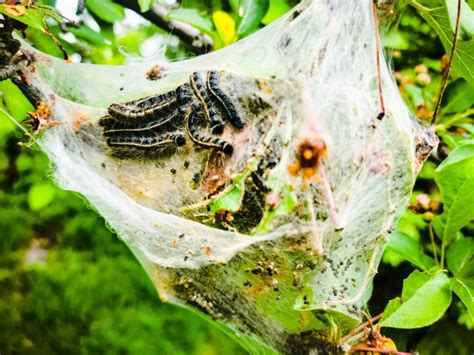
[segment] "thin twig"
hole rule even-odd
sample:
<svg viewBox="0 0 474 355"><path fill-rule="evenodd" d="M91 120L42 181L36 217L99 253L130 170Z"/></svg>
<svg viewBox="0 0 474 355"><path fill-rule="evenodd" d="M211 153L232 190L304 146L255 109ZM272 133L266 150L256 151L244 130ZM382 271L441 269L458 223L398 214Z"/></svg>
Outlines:
<svg viewBox="0 0 474 355"><path fill-rule="evenodd" d="M188 45L198 54L209 53L213 48L213 44L212 39L195 28L187 24L180 22L166 19L167 9L155 2L149 11L142 13L136 0L115 0L115 2L125 7L134 11L162 29L175 35L182 41Z"/></svg>
<svg viewBox="0 0 474 355"><path fill-rule="evenodd" d="M433 251L434 258L436 262L437 265L439 265L439 262L437 254L435 241L434 237L434 233L432 223L431 221L428 226L429 232L430 237Z"/></svg>
<svg viewBox="0 0 474 355"><path fill-rule="evenodd" d="M0 16L0 27L2 30L2 35L0 38L0 69L5 75L1 77L1 81L9 78L20 89L30 102L35 106L41 101L45 99L38 89L24 80L22 71L20 67L21 62L27 62L29 57L33 57L22 51L20 42L13 37L13 30L19 26L17 22L8 17ZM20 24L20 29L23 27Z"/></svg>
<svg viewBox="0 0 474 355"><path fill-rule="evenodd" d="M470 109L466 111L458 113L446 120L442 121L442 123L436 125L435 128L437 130L446 130L458 121L468 117L472 115L474 115L474 109Z"/></svg>
<svg viewBox="0 0 474 355"><path fill-rule="evenodd" d="M305 193L305 196L307 200L309 214L311 219L312 231L311 246L315 252L319 255L324 255L324 249L322 235L318 231L317 223L317 219L314 207L313 198L310 187Z"/></svg>
<svg viewBox="0 0 474 355"><path fill-rule="evenodd" d="M24 81L18 73L14 73L10 78L15 85L16 85L35 108L41 101L48 102L48 100L44 96L34 85L25 83Z"/></svg>
<svg viewBox="0 0 474 355"><path fill-rule="evenodd" d="M383 313L381 313L371 318L367 321L356 328L354 329L342 338L340 342L343 343L347 342L348 340L358 333L364 329L369 325L370 325L374 324L372 323L382 318L383 317Z"/></svg>
<svg viewBox="0 0 474 355"><path fill-rule="evenodd" d="M334 226L335 231L339 232L343 230L345 226L341 225L341 224L337 208L334 199L331 188L328 181L323 164L317 169L321 178L322 182L321 182L326 201L328 205L328 210L330 219Z"/></svg>
<svg viewBox="0 0 474 355"><path fill-rule="evenodd" d="M461 10L462 6L462 0L458 0L456 23L454 35L453 43L448 64L443 76L441 85L437 100L436 106L434 112L431 122L435 122L435 121L440 109L442 100L447 86L447 82L449 78L458 41L460 26Z"/></svg>
<svg viewBox="0 0 474 355"><path fill-rule="evenodd" d="M410 5L419 11L420 11L428 13L432 10L422 5L415 0L408 0L408 4Z"/></svg>
<svg viewBox="0 0 474 355"><path fill-rule="evenodd" d="M381 62L380 58L381 54L380 47L380 42L378 26L378 20L377 7L376 0L373 0L373 8L374 24L374 28L376 44L376 57L377 71L378 83L379 99L381 111L377 117L381 121L385 115L385 105L384 101L382 84L381 67Z"/></svg>

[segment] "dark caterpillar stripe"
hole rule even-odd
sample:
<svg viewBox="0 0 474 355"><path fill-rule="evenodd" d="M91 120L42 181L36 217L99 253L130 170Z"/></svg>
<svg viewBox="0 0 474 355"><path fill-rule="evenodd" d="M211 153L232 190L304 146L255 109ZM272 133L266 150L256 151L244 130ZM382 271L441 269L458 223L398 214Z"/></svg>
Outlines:
<svg viewBox="0 0 474 355"><path fill-rule="evenodd" d="M184 104L192 100L192 92L189 84L185 83L176 89L160 95L155 95L120 104L119 105L130 107L132 112L137 112L145 109L149 109L162 104L170 100L174 100L177 98L180 104Z"/></svg>
<svg viewBox="0 0 474 355"><path fill-rule="evenodd" d="M117 119L132 120L152 117L158 115L164 116L174 111L178 107L189 105L192 99L192 93L189 84L184 84L177 88L177 89L161 95L157 95L124 103L115 103L110 105L108 109L108 113Z"/></svg>
<svg viewBox="0 0 474 355"><path fill-rule="evenodd" d="M194 94L198 99L200 103L206 119L210 122L211 126L211 132L214 134L222 134L224 126L224 123L218 115L214 108L213 104L208 95L203 81L201 76L199 72L194 72L190 77L190 81L192 90Z"/></svg>
<svg viewBox="0 0 474 355"><path fill-rule="evenodd" d="M148 158L155 158L161 156L168 156L175 153L177 149L186 144L186 139L184 135L180 133L169 133L156 136L118 136L107 138L107 144L111 149L111 154L120 158L135 158L139 157Z"/></svg>
<svg viewBox="0 0 474 355"><path fill-rule="evenodd" d="M230 155L233 153L233 148L231 144L219 138L207 136L200 133L197 124L196 120L197 112L191 111L187 117L187 130L190 138L194 143L204 147L217 149L223 151L225 154Z"/></svg>
<svg viewBox="0 0 474 355"><path fill-rule="evenodd" d="M218 72L214 71L209 71L207 79L207 85L208 89L211 94L220 104L222 108L227 114L229 120L232 125L237 128L240 129L244 127L245 123L239 115L235 107L230 99L219 86Z"/></svg>
<svg viewBox="0 0 474 355"><path fill-rule="evenodd" d="M140 109L123 104L119 104L115 103L110 105L108 109L108 113L113 117L119 119L133 120L136 119L152 117L161 114L171 113L176 108L177 104L177 98L174 96L169 99L158 104L152 107L145 109Z"/></svg>
<svg viewBox="0 0 474 355"><path fill-rule="evenodd" d="M118 121L111 118L114 121L110 122L106 122L107 124L103 131L104 135L109 135L123 133L129 133L138 132L149 131L157 129L164 131L177 128L178 126L182 125L182 115L176 111L172 114L167 116L154 119L146 118L142 119L138 119L131 121Z"/></svg>
<svg viewBox="0 0 474 355"><path fill-rule="evenodd" d="M174 90L160 95L154 95L143 98L128 102L122 104L122 105L130 107L134 109L134 111L142 110L144 109L153 107L174 98L175 94Z"/></svg>
<svg viewBox="0 0 474 355"><path fill-rule="evenodd" d="M178 146L183 146L186 141L185 136L179 133L169 133L156 136L120 136L112 137L107 139L107 144L110 146L131 146L139 148L148 148L170 143L174 144Z"/></svg>
<svg viewBox="0 0 474 355"><path fill-rule="evenodd" d="M184 84L173 91L173 96L169 93L160 96L159 102L163 102L164 98L177 103L170 106L157 106L143 111L144 115L135 115L134 113L145 101L149 104L153 102L151 98L156 99L158 96L148 98L141 100L136 100L129 103L121 104L114 104L109 108L109 112L117 109L122 110L129 116L127 118L120 116L119 118L108 115L103 117L99 120L99 125L104 127L104 135L109 135L130 132L139 132L156 129L163 131L172 129L184 124L183 116L190 106L192 99L192 94L189 84ZM136 106L129 108L124 106L132 105L130 103L136 104ZM178 102L180 106L176 109Z"/></svg>
<svg viewBox="0 0 474 355"><path fill-rule="evenodd" d="M151 108L164 102L168 101L174 97L174 91L171 91L164 94L158 95L154 95L139 99L122 103L114 103L110 106L114 109L119 108L125 109L129 109L134 112L148 108Z"/></svg>
<svg viewBox="0 0 474 355"><path fill-rule="evenodd" d="M190 85L186 83L182 85L176 89L176 94L178 101L179 105L186 105L190 103L193 99L193 94Z"/></svg>

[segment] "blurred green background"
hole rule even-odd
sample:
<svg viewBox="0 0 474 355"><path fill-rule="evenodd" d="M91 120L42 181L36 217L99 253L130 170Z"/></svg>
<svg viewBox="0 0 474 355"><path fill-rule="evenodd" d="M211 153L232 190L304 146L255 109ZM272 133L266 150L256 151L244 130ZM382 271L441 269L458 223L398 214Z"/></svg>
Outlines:
<svg viewBox="0 0 474 355"><path fill-rule="evenodd" d="M0 354L65 354L74 353L97 354L198 354L245 353L237 343L198 315L172 305L161 303L151 282L138 262L122 242L107 228L105 223L79 195L58 189L50 178L48 159L21 132L4 113L0 112ZM150 55L160 52L167 43L166 54L171 60L195 55L195 49L145 20L136 13L110 0L103 1L87 0L83 17L88 25L63 29L52 21L49 26L75 61L111 64L123 64L141 55ZM422 120L427 120L432 113L441 78L441 59L446 52L438 36L413 7L386 1L381 9L383 18L392 22L384 38L384 44L395 71L402 94L413 112ZM436 129L442 139L439 150L432 156L419 177L410 206L400 222L399 230L414 240L430 254L430 222L440 211L441 197L433 179L436 166L458 145L473 138L474 127L472 123L474 97L474 87L456 73L448 88ZM217 47L227 45L269 23L293 6L297 1L278 0L249 2L209 0L205 1L183 1L181 5L193 11L187 21L212 37ZM472 336L473 323L462 303L454 302L441 321L432 326L416 330L387 331L401 349L417 349L423 354L472 354L474 347ZM389 300L399 295L403 281L416 267L388 248L375 283L373 296L369 304L372 315L381 312ZM0 82L1 104L19 123L34 109L10 81ZM37 30L31 28L26 31L28 40L45 52L61 57L61 52L51 39ZM250 26L242 29L239 7L253 5L254 17ZM74 16L75 1L45 1L56 6L67 16ZM420 205L419 195L426 195L431 205ZM439 0L423 1L424 6L438 6ZM472 223L463 230L464 235L472 235ZM178 9L170 16L176 19L184 18ZM229 16L214 16L220 10Z"/></svg>

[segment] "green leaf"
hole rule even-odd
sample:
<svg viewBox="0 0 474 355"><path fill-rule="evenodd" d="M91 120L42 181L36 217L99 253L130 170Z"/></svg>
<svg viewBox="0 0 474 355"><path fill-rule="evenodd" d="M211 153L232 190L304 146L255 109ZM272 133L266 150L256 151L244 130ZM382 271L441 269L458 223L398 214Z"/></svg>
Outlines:
<svg viewBox="0 0 474 355"><path fill-rule="evenodd" d="M229 3L233 13L236 14L238 14L239 10L240 0L229 0Z"/></svg>
<svg viewBox="0 0 474 355"><path fill-rule="evenodd" d="M278 193L280 197L280 201L277 206L273 209L267 209L264 214L259 225L256 228L254 233L257 234L267 232L271 229L271 223L274 218L279 216L286 215L295 209L297 205L297 201L295 193L292 188L290 184L286 184L281 188L273 190L273 194ZM269 186L270 188L271 180Z"/></svg>
<svg viewBox="0 0 474 355"><path fill-rule="evenodd" d="M242 0L240 6L240 13L243 14L237 31L239 38L245 37L256 30L263 19L269 8L269 0L253 1L255 0Z"/></svg>
<svg viewBox="0 0 474 355"><path fill-rule="evenodd" d="M78 28L72 27L68 28L68 31L77 37L85 40L93 44L100 46L106 45L108 43L107 42L101 33L97 32L93 30L89 27L85 25L83 25Z"/></svg>
<svg viewBox="0 0 474 355"><path fill-rule="evenodd" d="M415 107L424 104L424 100L423 91L420 87L414 84L406 84L405 88L410 97L410 101L412 102Z"/></svg>
<svg viewBox="0 0 474 355"><path fill-rule="evenodd" d="M462 238L453 243L448 250L446 255L447 259L447 263L448 269L452 272L454 276L459 277L469 277L474 276L469 274L474 270L474 238Z"/></svg>
<svg viewBox="0 0 474 355"><path fill-rule="evenodd" d="M288 0L270 0L269 3L269 8L267 12L261 22L266 25L276 20L290 10L291 8L287 1Z"/></svg>
<svg viewBox="0 0 474 355"><path fill-rule="evenodd" d="M6 138L8 134L16 129L17 129L17 127L10 117L4 109L0 102L0 147L2 147L6 142Z"/></svg>
<svg viewBox="0 0 474 355"><path fill-rule="evenodd" d="M442 221L442 239L448 242L453 239L458 231L474 219L474 208L466 208L466 206L474 206L474 168L474 144L465 144L457 147L440 165L436 170L436 175L435 180L439 187L443 198L444 207L444 211L437 219L438 223Z"/></svg>
<svg viewBox="0 0 474 355"><path fill-rule="evenodd" d="M195 9L179 8L168 13L165 19L170 20L175 20L186 23L211 36L214 37L215 35L214 27L212 22L207 16L203 15L197 10Z"/></svg>
<svg viewBox="0 0 474 355"><path fill-rule="evenodd" d="M461 280L455 278L450 280L451 284L452 291L459 297L466 307L471 318L474 320L474 289Z"/></svg>
<svg viewBox="0 0 474 355"><path fill-rule="evenodd" d="M431 267L436 266L434 260L430 257L423 253L423 249L421 245L417 241L405 234L400 232L396 232L390 236L390 240L388 245L387 250L395 252L397 254L421 269L424 270L430 269Z"/></svg>
<svg viewBox="0 0 474 355"><path fill-rule="evenodd" d="M474 86L464 80L457 80L448 86L446 93L445 100L446 104L443 109L443 113L447 114L452 113L456 113L464 111L468 109L474 105Z"/></svg>
<svg viewBox="0 0 474 355"><path fill-rule="evenodd" d="M87 8L99 18L108 23L112 23L123 20L125 17L125 12L122 6L115 3L110 0L86 0L86 4Z"/></svg>
<svg viewBox="0 0 474 355"><path fill-rule="evenodd" d="M50 17L54 19L58 22L63 21L61 16L54 7L42 5L41 7L32 7L26 8L24 14L17 16L12 15L8 10L7 12L3 5L0 5L0 12L10 17L31 27L43 32L47 28L45 20L45 17Z"/></svg>
<svg viewBox="0 0 474 355"><path fill-rule="evenodd" d="M46 14L44 9L38 8L27 8L24 14L20 16L13 16L11 13L7 12L3 6L0 6L0 13L1 13L27 25L37 29L41 31L45 30L46 26L43 20Z"/></svg>
<svg viewBox="0 0 474 355"><path fill-rule="evenodd" d="M245 182L246 181L242 180L238 182L240 183L235 184L231 190L223 196L214 201L211 206L211 213L215 213L222 210L233 212L237 212L240 208L243 198L245 190Z"/></svg>
<svg viewBox="0 0 474 355"><path fill-rule="evenodd" d="M461 6L460 28L461 30L461 38L464 36L470 36L474 35L474 13L466 2L462 1ZM446 5L448 12L451 28L452 32L454 33L456 25L456 20L458 13L458 0L446 0Z"/></svg>
<svg viewBox="0 0 474 355"><path fill-rule="evenodd" d="M138 0L139 5L140 7L140 11L143 13L149 10L151 10L150 9L155 1L156 0Z"/></svg>
<svg viewBox="0 0 474 355"><path fill-rule="evenodd" d="M443 130L438 133L439 139L440 137L445 144L451 149L453 150L457 148L458 146L466 144L465 143L466 138L458 134L449 131Z"/></svg>
<svg viewBox="0 0 474 355"><path fill-rule="evenodd" d="M404 282L402 294L402 298L396 298L390 301L384 311L384 315L379 326L406 329L418 328L431 325L442 317L450 305L452 296L449 287L449 278L442 272L438 272L434 274L423 273L415 270Z"/></svg>
<svg viewBox="0 0 474 355"><path fill-rule="evenodd" d="M223 210L233 212L237 212L240 208L243 198L245 190L245 182L248 177L251 173L257 169L259 162L257 159L253 159L248 162L246 169L239 175L233 178L232 183L230 187L219 194L215 199L210 205L210 211L213 213Z"/></svg>
<svg viewBox="0 0 474 355"><path fill-rule="evenodd" d="M27 112L35 110L31 104L18 88L17 86L13 84L9 79L4 81L0 82L0 93L7 110L16 120L20 122L24 120L27 116Z"/></svg>
<svg viewBox="0 0 474 355"><path fill-rule="evenodd" d="M419 178L427 180L433 180L435 175L435 170L437 166L438 165L431 161L427 161L423 166L419 174L418 175Z"/></svg>
<svg viewBox="0 0 474 355"><path fill-rule="evenodd" d="M46 35L41 31L31 27L26 30L28 39L34 43L36 49L48 54L59 58L63 58L64 56L62 52L54 41L52 37Z"/></svg>
<svg viewBox="0 0 474 355"><path fill-rule="evenodd" d="M407 34L404 33L396 30L391 30L383 36L383 41L385 49L386 48L402 50L408 50L410 47L410 39Z"/></svg>
<svg viewBox="0 0 474 355"><path fill-rule="evenodd" d="M449 15L446 6L436 8L431 10L423 7L417 6L417 9L421 15L434 30L439 37L447 53L450 52L452 47L454 37L454 33L451 27ZM459 39L453 62L453 70L457 75L462 77L472 85L474 85L474 40L465 40Z"/></svg>
<svg viewBox="0 0 474 355"><path fill-rule="evenodd" d="M28 203L32 211L37 211L45 207L52 202L55 196L56 190L55 186L50 183L37 183L32 186L28 192Z"/></svg>

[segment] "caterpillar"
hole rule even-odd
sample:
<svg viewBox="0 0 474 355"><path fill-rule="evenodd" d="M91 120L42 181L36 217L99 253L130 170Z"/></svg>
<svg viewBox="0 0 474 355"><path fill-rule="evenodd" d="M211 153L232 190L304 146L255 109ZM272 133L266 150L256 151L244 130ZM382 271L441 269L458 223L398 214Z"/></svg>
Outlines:
<svg viewBox="0 0 474 355"><path fill-rule="evenodd" d="M208 89L211 94L217 101L221 106L223 110L227 113L227 116L231 124L235 127L239 129L244 127L245 123L239 115L235 107L230 99L219 86L218 72L214 71L208 71L207 85Z"/></svg>
<svg viewBox="0 0 474 355"><path fill-rule="evenodd" d="M201 76L199 72L194 72L190 77L191 88L192 88L194 94L198 99L200 103L206 118L211 124L211 133L216 134L223 134L224 123L219 117L216 112L207 92Z"/></svg>
<svg viewBox="0 0 474 355"><path fill-rule="evenodd" d="M131 157L154 157L163 156L176 151L177 147L185 144L187 134L193 143L205 148L220 150L230 156L233 152L233 146L228 142L212 135L207 135L203 130L209 130L211 134L219 135L223 133L225 124L222 115L226 116L231 125L239 129L243 128L245 124L244 120L240 117L232 101L219 86L219 74L215 71L211 71L206 74L206 83L199 72L192 73L189 78L189 83L185 83L170 91L163 94L155 95L123 103L113 103L108 108L108 114L99 120L99 124L103 129L103 134L106 138L106 143L111 149L114 156L126 158Z"/></svg>
<svg viewBox="0 0 474 355"><path fill-rule="evenodd" d="M159 95L150 96L146 98L132 101L125 103L115 103L110 105L108 109L109 115L117 119L136 120L134 119L148 118L160 115L168 114L175 110L179 106L188 105L192 100L192 95L189 84L183 84L175 90Z"/></svg>
<svg viewBox="0 0 474 355"><path fill-rule="evenodd" d="M182 120L177 116L181 116L177 111L167 116L157 119L144 119L138 120L141 122L133 122L133 125L131 122L115 121L110 124L103 131L104 135L109 136L113 134L128 133L132 134L136 132L150 131L158 129L165 131L178 128Z"/></svg>
<svg viewBox="0 0 474 355"><path fill-rule="evenodd" d="M191 140L196 144L204 147L217 149L223 151L225 154L230 155L233 153L233 148L231 144L226 141L221 139L217 137L207 136L199 132L199 130L196 118L199 113L198 111L192 110L187 116L187 122L186 126L188 134Z"/></svg>
<svg viewBox="0 0 474 355"><path fill-rule="evenodd" d="M157 157L168 156L175 153L178 148L184 146L187 142L184 134L174 132L160 135L148 136L115 136L107 139L107 144L111 149L112 155L122 158L134 158L138 157L153 158Z"/></svg>
<svg viewBox="0 0 474 355"><path fill-rule="evenodd" d="M117 119L127 119L132 120L136 119L152 117L160 114L172 112L176 108L177 104L177 100L176 96L172 96L168 98L166 97L161 98L164 99L157 104L153 106L142 109L137 108L126 104L120 104L116 103L109 106L108 111L109 115Z"/></svg>

